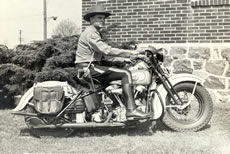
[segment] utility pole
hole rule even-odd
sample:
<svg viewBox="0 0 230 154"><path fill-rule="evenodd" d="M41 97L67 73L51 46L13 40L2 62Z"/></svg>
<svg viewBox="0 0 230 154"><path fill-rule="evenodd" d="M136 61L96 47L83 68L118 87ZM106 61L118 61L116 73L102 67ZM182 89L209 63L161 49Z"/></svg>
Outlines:
<svg viewBox="0 0 230 154"><path fill-rule="evenodd" d="M46 0L43 0L43 4L44 8L43 7L44 17L44 40L48 39L47 38L47 8L46 3L47 5Z"/></svg>
<svg viewBox="0 0 230 154"><path fill-rule="evenodd" d="M19 30L19 41L21 45L22 42L22 30Z"/></svg>

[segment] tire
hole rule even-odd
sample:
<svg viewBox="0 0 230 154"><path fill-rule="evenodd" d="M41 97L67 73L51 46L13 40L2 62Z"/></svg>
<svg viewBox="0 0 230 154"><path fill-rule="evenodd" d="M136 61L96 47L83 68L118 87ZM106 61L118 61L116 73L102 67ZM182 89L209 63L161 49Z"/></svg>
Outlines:
<svg viewBox="0 0 230 154"><path fill-rule="evenodd" d="M74 129L70 128L33 128L33 125L36 125L38 123L42 125L45 125L45 122L41 119L37 117L33 117L25 116L24 119L26 123L27 127L28 127L31 134L32 135L40 138L41 137L67 137L74 133ZM27 106L25 111L29 113L35 113L35 110L31 107Z"/></svg>
<svg viewBox="0 0 230 154"><path fill-rule="evenodd" d="M202 86L198 84L197 85L194 95L194 99L193 100L197 100L198 104L199 104L197 113L195 116L188 120L188 117L186 117L186 114L191 114L193 108L196 109L195 103L192 101L190 105L183 110L178 110L178 108L166 108L166 111L162 119L162 121L166 126L175 131L184 132L188 132L193 131L191 132L197 131L205 127L209 122L212 116L213 112L213 103L210 95L206 89ZM182 93L188 95L189 93L192 94L194 83L183 82L185 83L180 83L174 86L175 91L179 94ZM172 104L170 103L172 102L169 95L166 98L166 105ZM175 116L185 116L187 119L179 119ZM176 114L174 117L173 113L175 110Z"/></svg>

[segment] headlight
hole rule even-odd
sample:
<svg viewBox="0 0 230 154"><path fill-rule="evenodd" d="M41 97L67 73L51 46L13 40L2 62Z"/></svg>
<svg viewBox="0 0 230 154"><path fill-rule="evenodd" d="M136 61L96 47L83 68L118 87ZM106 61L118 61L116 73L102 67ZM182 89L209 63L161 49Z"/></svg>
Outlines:
<svg viewBox="0 0 230 154"><path fill-rule="evenodd" d="M164 49L163 49L157 53L156 56L157 59L162 62L164 61Z"/></svg>

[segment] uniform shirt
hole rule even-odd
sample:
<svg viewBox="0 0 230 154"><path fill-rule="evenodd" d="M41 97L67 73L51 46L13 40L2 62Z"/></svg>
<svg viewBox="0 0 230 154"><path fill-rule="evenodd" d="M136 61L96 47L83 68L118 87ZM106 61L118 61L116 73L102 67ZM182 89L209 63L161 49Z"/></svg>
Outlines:
<svg viewBox="0 0 230 154"><path fill-rule="evenodd" d="M95 61L100 62L102 58L103 55L112 56L127 57L127 58L131 56L131 55L135 55L139 53L136 51L125 50L116 48L112 48L112 47L105 43L101 36L100 32L92 25L88 27L85 30L81 35L78 42L78 47L76 53L75 63L79 63L86 62Z"/></svg>

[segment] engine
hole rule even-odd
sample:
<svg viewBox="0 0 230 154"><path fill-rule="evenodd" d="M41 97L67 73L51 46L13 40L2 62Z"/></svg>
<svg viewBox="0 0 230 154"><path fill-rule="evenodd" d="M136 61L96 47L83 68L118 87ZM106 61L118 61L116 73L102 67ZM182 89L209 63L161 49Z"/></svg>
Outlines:
<svg viewBox="0 0 230 154"><path fill-rule="evenodd" d="M133 80L133 83L136 85L149 85L151 81L151 75L149 71L148 70L148 66L145 62L141 61L137 62L133 67L132 65L129 69L131 72Z"/></svg>
<svg viewBox="0 0 230 154"><path fill-rule="evenodd" d="M107 106L107 111L109 106L110 109L111 103L105 102L105 99L101 98L103 97L102 94L97 93L93 93L88 95L87 95L81 99L76 101L76 102L71 103L71 100L67 101L66 104L67 106L70 102L71 104L65 111L66 118L73 122L79 123L88 122L92 121L101 122L100 119L102 115L102 113L105 113L104 110L102 103L103 104ZM102 111L104 112L101 112Z"/></svg>
<svg viewBox="0 0 230 154"><path fill-rule="evenodd" d="M65 118L69 119L72 122L80 123L84 123L85 121L85 110L86 106L83 100L82 99L75 102L72 103L65 111ZM71 100L68 100L66 103L67 106L70 102L71 104Z"/></svg>

